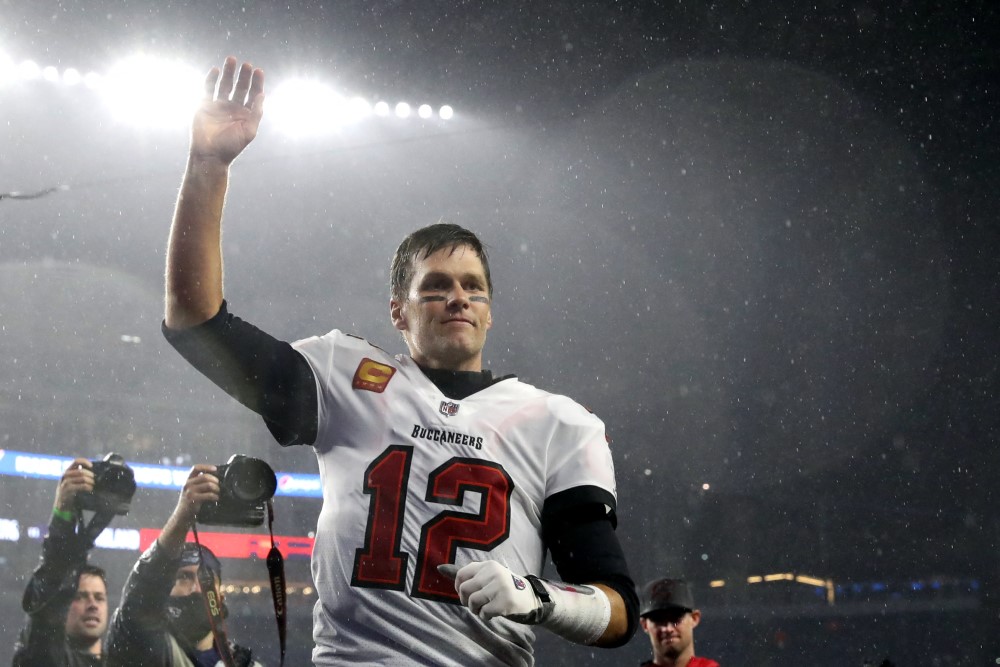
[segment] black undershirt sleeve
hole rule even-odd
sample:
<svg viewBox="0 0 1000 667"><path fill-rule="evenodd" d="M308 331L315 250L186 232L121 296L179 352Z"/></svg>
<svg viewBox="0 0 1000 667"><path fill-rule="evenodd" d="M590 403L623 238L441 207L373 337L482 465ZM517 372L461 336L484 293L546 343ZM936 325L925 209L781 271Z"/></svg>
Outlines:
<svg viewBox="0 0 1000 667"><path fill-rule="evenodd" d="M161 328L166 339L188 362L228 394L261 416L274 437L283 446L314 443L318 427L318 398L314 375L307 361L287 342L279 340L228 312L224 301L219 312L206 322L187 329L173 331L163 324Z"/></svg>
<svg viewBox="0 0 1000 667"><path fill-rule="evenodd" d="M628 621L628 630L615 646L621 646L629 641L638 628L639 602L634 583L629 573L622 548L615 532L616 517L612 498L611 504L595 501L603 495L610 499L610 494L595 487L581 487L556 494L547 499L542 514L542 536L561 579L570 583L604 584L618 592L625 604Z"/></svg>

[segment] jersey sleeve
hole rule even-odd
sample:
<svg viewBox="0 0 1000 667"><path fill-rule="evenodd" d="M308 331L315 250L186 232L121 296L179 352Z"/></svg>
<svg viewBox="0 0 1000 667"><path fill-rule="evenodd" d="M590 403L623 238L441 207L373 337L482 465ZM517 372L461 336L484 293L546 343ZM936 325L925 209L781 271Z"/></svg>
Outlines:
<svg viewBox="0 0 1000 667"><path fill-rule="evenodd" d="M566 497L575 502L599 502L605 505L609 513L614 513L617 502L617 494L613 461L603 422L593 414L572 400L564 396L553 395L549 399L549 407L556 420L556 426L548 448L546 467L546 501L566 502ZM570 494L565 493L570 490L575 490Z"/></svg>
<svg viewBox="0 0 1000 667"><path fill-rule="evenodd" d="M219 312L208 321L187 329L173 330L162 324L161 329L168 342L194 367L233 398L261 415L272 434L281 445L312 444L316 436L316 384L310 367L289 343L277 339L247 322L229 313L224 301Z"/></svg>
<svg viewBox="0 0 1000 667"><path fill-rule="evenodd" d="M384 389L392 373L372 379L367 376L365 369L370 364L378 368L387 369L399 365L388 353L363 338L334 329L324 335L305 338L292 343L292 348L308 363L313 381L313 394L317 399L313 406L316 427L317 441L329 442L332 431L337 431L338 440L351 416L371 409L362 402L361 396L380 394ZM357 391L359 386L369 387L369 391Z"/></svg>

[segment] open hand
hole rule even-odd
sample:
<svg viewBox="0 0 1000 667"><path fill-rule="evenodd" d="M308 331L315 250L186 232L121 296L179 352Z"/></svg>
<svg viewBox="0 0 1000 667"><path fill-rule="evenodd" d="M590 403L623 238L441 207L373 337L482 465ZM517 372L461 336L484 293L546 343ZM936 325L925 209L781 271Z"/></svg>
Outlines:
<svg viewBox="0 0 1000 667"><path fill-rule="evenodd" d="M247 62L242 63L237 71L237 59L231 56L226 59L222 68L213 67L206 77L204 85L205 95L192 123L190 154L192 158L217 161L228 166L255 137L263 114L264 88L264 72Z"/></svg>

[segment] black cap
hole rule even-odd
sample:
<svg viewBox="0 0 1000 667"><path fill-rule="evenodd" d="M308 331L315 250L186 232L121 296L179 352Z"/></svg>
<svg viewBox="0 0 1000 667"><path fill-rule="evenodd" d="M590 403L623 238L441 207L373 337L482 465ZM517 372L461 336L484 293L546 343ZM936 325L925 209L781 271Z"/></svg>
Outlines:
<svg viewBox="0 0 1000 667"><path fill-rule="evenodd" d="M640 598L640 616L645 616L653 612L661 610L676 610L693 611L695 606L692 594L686 582L680 579L663 578L648 582L643 588Z"/></svg>
<svg viewBox="0 0 1000 667"><path fill-rule="evenodd" d="M222 577L221 562L209 548L192 542L186 542L181 553L179 567L194 565L199 565L204 562L205 567L217 577L221 581Z"/></svg>

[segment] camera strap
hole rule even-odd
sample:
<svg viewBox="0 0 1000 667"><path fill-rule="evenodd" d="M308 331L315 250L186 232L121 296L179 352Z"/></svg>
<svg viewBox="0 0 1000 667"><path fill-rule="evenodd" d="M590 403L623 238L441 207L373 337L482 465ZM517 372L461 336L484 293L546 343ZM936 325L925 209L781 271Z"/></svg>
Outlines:
<svg viewBox="0 0 1000 667"><path fill-rule="evenodd" d="M192 530L195 541L199 546L199 554L198 577L202 595L208 616L215 646L225 667L235 667L235 661L231 651L226 631L222 605L219 593L213 573L205 566L200 547L200 543L196 527L192 525Z"/></svg>
<svg viewBox="0 0 1000 667"><path fill-rule="evenodd" d="M274 538L273 529L274 514L272 500L267 499L268 527L271 540L271 546L266 559L276 621L278 627L280 650L280 667L283 666L286 653L286 582L283 563L283 557Z"/></svg>
<svg viewBox="0 0 1000 667"><path fill-rule="evenodd" d="M93 547L98 536L108 527L115 516L114 512L99 511L94 514L85 526L83 512L78 510L78 517L77 534L82 536L85 541L87 551Z"/></svg>

